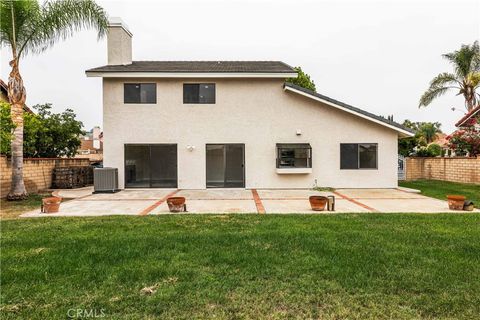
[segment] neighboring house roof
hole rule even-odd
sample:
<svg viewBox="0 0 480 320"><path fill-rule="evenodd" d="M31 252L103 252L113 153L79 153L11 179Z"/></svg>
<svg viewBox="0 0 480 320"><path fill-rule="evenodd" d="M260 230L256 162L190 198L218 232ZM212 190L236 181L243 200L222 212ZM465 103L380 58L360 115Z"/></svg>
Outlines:
<svg viewBox="0 0 480 320"><path fill-rule="evenodd" d="M455 124L457 127L461 127L465 125L467 122L467 121L471 119L475 116L480 116L480 105L471 110L467 113Z"/></svg>
<svg viewBox="0 0 480 320"><path fill-rule="evenodd" d="M442 147L446 147L448 145L449 141L448 142L447 137L448 135L444 133L438 133L436 136L435 140L432 143L440 145Z"/></svg>
<svg viewBox="0 0 480 320"><path fill-rule="evenodd" d="M2 80L0 78L0 90L2 94L5 98L6 102L8 102L8 87L6 83ZM28 106L24 105L24 112L33 113L33 112Z"/></svg>
<svg viewBox="0 0 480 320"><path fill-rule="evenodd" d="M307 97L324 103L328 105L363 118L372 121L401 133L404 137L410 137L414 135L414 132L410 129L405 127L400 124L393 121L390 121L385 118L371 113L331 98L317 93L313 91L304 88L290 83L284 83L284 89L293 92L303 95Z"/></svg>
<svg viewBox="0 0 480 320"><path fill-rule="evenodd" d="M175 77L183 77L203 75L209 77L229 77L227 76L236 77L296 77L297 73L292 67L281 61L134 61L130 64L126 65L108 65L90 69L86 71L87 76L126 77L130 76Z"/></svg>

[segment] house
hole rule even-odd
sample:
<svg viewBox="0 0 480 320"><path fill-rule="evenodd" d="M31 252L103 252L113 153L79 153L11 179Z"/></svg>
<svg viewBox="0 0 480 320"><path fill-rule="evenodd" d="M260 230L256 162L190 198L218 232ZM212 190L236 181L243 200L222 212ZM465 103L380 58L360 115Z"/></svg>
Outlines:
<svg viewBox="0 0 480 320"><path fill-rule="evenodd" d="M101 77L103 81L104 166L118 168L120 188L163 188L198 189L224 187L241 188L310 188L314 186L357 188L391 188L397 186L397 138L413 136L412 132L394 122L325 96L285 82L287 78L296 76L294 69L285 63L277 61L132 61L132 34L119 18L111 21L108 33L108 65L87 70L88 77Z"/></svg>
<svg viewBox="0 0 480 320"><path fill-rule="evenodd" d="M478 105L478 106L472 109L463 116L455 125L460 128L468 127L473 125L474 126L478 128L480 128L480 105Z"/></svg>
<svg viewBox="0 0 480 320"><path fill-rule="evenodd" d="M81 144L77 151L76 158L88 158L90 161L95 163L102 162L103 158L103 134L99 126L95 126L83 136L80 138Z"/></svg>

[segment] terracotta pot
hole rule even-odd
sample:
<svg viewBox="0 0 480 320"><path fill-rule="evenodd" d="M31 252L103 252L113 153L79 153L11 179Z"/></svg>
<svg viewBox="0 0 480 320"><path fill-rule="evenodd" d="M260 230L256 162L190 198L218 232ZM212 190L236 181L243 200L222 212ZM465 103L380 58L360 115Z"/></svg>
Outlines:
<svg viewBox="0 0 480 320"><path fill-rule="evenodd" d="M42 201L41 212L44 213L57 213L59 210L60 204L62 200L62 198L60 197L49 197L47 198L43 198Z"/></svg>
<svg viewBox="0 0 480 320"><path fill-rule="evenodd" d="M463 210L464 204L464 202L466 198L465 196L457 195L447 195L448 205L450 210Z"/></svg>
<svg viewBox="0 0 480 320"><path fill-rule="evenodd" d="M167 204L169 208L170 212L182 212L186 211L185 201L186 201L185 197L171 197L167 199Z"/></svg>
<svg viewBox="0 0 480 320"><path fill-rule="evenodd" d="M321 211L325 210L326 205L328 201L328 198L323 196L310 196L309 199L311 207L312 210L317 211Z"/></svg>

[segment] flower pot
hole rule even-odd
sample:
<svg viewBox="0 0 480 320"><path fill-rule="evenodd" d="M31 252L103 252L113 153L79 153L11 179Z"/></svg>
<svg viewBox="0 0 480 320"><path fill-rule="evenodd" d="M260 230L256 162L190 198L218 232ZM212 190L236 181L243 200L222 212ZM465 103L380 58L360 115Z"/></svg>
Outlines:
<svg viewBox="0 0 480 320"><path fill-rule="evenodd" d="M60 197L49 197L47 198L43 198L42 201L41 212L44 213L57 213L59 210L60 204L62 200L62 198Z"/></svg>
<svg viewBox="0 0 480 320"><path fill-rule="evenodd" d="M310 196L309 199L311 207L312 210L317 211L321 211L325 210L326 205L328 201L328 198L324 196Z"/></svg>
<svg viewBox="0 0 480 320"><path fill-rule="evenodd" d="M171 197L167 199L167 203L170 212L182 212L186 211L186 207L185 202L186 201L185 197Z"/></svg>
<svg viewBox="0 0 480 320"><path fill-rule="evenodd" d="M464 204L464 202L466 198L465 196L457 195L447 195L448 205L450 210L463 210Z"/></svg>

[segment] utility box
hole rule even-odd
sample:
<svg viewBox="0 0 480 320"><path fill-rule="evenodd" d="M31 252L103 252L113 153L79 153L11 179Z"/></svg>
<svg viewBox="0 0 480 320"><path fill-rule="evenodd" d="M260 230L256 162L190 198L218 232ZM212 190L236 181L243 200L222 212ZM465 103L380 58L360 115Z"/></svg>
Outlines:
<svg viewBox="0 0 480 320"><path fill-rule="evenodd" d="M119 191L118 186L118 168L113 168L108 167L104 168L94 168L94 193L114 193Z"/></svg>

